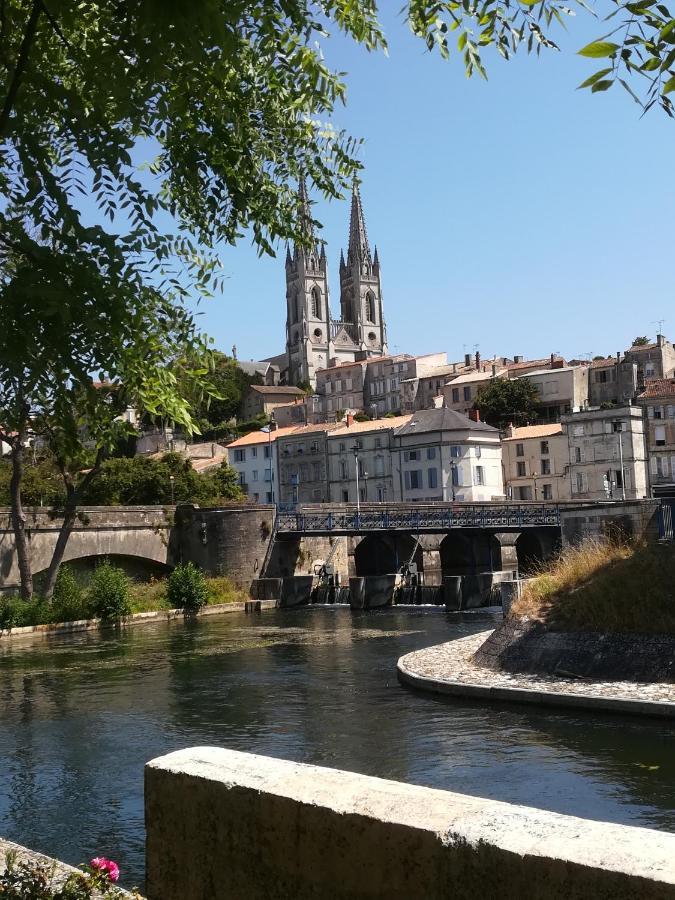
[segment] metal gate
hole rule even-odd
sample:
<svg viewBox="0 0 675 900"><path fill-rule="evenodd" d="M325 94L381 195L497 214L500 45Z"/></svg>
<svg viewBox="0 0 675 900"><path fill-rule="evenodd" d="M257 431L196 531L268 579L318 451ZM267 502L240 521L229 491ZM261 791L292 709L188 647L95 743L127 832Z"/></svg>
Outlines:
<svg viewBox="0 0 675 900"><path fill-rule="evenodd" d="M662 540L674 541L675 499L675 498L662 499L661 506L659 510L659 538Z"/></svg>

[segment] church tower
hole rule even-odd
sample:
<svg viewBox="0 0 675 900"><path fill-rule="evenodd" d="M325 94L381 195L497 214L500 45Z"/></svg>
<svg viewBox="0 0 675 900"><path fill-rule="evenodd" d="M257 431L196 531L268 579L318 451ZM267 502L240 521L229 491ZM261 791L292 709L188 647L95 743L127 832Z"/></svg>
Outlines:
<svg viewBox="0 0 675 900"><path fill-rule="evenodd" d="M384 320L380 276L380 266L377 247L371 257L358 181L353 184L347 258L346 262L342 252L340 262L340 294L341 316L344 326L360 350L372 355L382 355L387 353L386 325Z"/></svg>
<svg viewBox="0 0 675 900"><path fill-rule="evenodd" d="M302 227L310 242L309 247L296 244L292 251L287 247L285 270L286 278L287 320L286 327L286 348L289 383L294 385L305 383L315 384L315 371L328 365L328 345L330 338L330 318L326 252L324 245L319 246L313 227L311 211L304 178L299 184L299 194L302 205Z"/></svg>

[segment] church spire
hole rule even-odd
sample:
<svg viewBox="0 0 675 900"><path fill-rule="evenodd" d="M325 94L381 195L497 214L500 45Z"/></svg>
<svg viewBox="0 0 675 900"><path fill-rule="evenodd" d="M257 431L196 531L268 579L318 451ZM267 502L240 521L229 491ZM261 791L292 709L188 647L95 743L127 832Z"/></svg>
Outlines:
<svg viewBox="0 0 675 900"><path fill-rule="evenodd" d="M348 251L348 265L352 265L357 259L371 264L371 256L368 241L358 181L355 177L353 181Z"/></svg>

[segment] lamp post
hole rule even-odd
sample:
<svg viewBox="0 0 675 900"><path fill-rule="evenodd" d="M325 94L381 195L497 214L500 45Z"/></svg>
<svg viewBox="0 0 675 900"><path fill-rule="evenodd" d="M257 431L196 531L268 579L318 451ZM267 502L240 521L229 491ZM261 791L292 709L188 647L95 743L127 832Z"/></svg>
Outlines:
<svg viewBox="0 0 675 900"><path fill-rule="evenodd" d="M174 505L175 499L175 478L174 474L169 476L171 495L171 505Z"/></svg>
<svg viewBox="0 0 675 900"><path fill-rule="evenodd" d="M354 456L355 462L356 488L356 496L357 518L357 528L360 517L360 500L359 477L359 448L356 443L352 448Z"/></svg>
<svg viewBox="0 0 675 900"><path fill-rule="evenodd" d="M451 472L451 479L452 501L455 502L456 500L456 490L455 490L457 475L458 468L457 463L452 459L450 464Z"/></svg>
<svg viewBox="0 0 675 900"><path fill-rule="evenodd" d="M532 474L534 490L534 499L535 503L538 499L537 486L537 479L538 475L536 471L532 473Z"/></svg>
<svg viewBox="0 0 675 900"><path fill-rule="evenodd" d="M272 503L274 504L274 487L273 476L272 453L272 440L271 436L275 422L274 412L270 412L270 421L268 427L268 453L269 471L270 493Z"/></svg>
<svg viewBox="0 0 675 900"><path fill-rule="evenodd" d="M621 483L622 501L626 500L624 469L623 452L622 442L623 422L620 420L616 420L613 423L614 432L618 433L620 466L621 478Z"/></svg>

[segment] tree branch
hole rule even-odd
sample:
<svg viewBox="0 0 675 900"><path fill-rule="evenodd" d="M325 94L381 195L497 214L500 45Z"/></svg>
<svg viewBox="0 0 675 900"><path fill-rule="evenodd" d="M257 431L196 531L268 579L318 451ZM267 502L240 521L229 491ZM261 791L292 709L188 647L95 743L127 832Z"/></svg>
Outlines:
<svg viewBox="0 0 675 900"><path fill-rule="evenodd" d="M34 0L30 14L23 37L17 61L9 88L0 116L0 139L4 136L14 104L15 104L22 78L27 65L29 54L37 31L38 21L42 11L42 7L38 0Z"/></svg>

